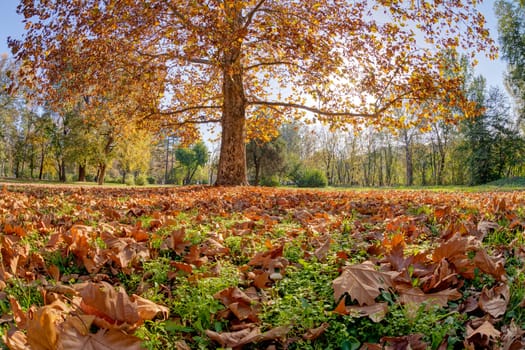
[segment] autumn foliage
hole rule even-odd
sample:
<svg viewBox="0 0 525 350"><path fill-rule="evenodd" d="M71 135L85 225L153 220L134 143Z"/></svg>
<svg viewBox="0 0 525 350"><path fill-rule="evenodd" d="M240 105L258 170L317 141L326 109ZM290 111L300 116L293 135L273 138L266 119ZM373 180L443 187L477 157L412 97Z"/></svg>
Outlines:
<svg viewBox="0 0 525 350"><path fill-rule="evenodd" d="M456 330L456 343L469 349L490 348L518 349L524 346L522 324L515 324L516 309L524 306L514 280L517 275L509 269L521 269L525 253L521 232L525 224L522 209L525 199L521 193L464 193L397 191L339 192L265 189L192 187L176 189L162 188L137 190L69 187L3 187L0 201L0 235L2 260L0 266L0 302L10 304L1 319L5 328L4 343L11 349L140 349L148 339L138 331L154 323L175 325L176 349L193 349L196 335L208 339L208 347L229 347L284 348L307 342L323 342L337 323L368 319L378 327L383 327L396 309L415 310L423 306L430 313L441 309L448 315L465 315L461 329ZM312 296L295 286L292 291L307 304L320 297L325 320L308 326L291 323L274 324L267 314L274 304L282 302L283 286L313 263L330 270L327 282ZM224 328L200 329L177 311L177 297L190 301L198 295L180 295L183 285L192 286L213 280L228 266L235 267L229 286L209 296L221 306L203 317L222 323ZM425 349L430 348L428 334L378 334L376 339L358 339L364 349ZM160 286L153 286L147 265L164 256L169 258L166 278ZM39 298L30 305L14 290L17 285L38 290ZM495 234L517 237L507 244L489 244ZM444 335L436 346L444 350L451 339ZM139 286L125 283L138 275ZM303 280L307 286L315 280Z"/></svg>
<svg viewBox="0 0 525 350"><path fill-rule="evenodd" d="M456 60L452 59L459 50L471 55L484 51L492 58L497 54L476 1L377 0L333 1L304 0L300 2L267 0L181 1L49 1L23 0L17 10L25 17L26 32L22 40L10 40L10 46L21 63L21 82L30 88L34 96L60 109L82 105L82 111L90 118L127 120L132 119L150 123L151 127L172 129L181 136L195 137L196 125L203 123L221 123L222 141L217 183L221 185L247 184L244 143L249 138L271 139L284 119L307 117L307 121L317 120L333 127L369 124L397 128L405 123L395 112L403 107L418 112L414 124L423 119L452 121L458 117L458 108L468 114L475 108L463 95L463 78Z"/></svg>

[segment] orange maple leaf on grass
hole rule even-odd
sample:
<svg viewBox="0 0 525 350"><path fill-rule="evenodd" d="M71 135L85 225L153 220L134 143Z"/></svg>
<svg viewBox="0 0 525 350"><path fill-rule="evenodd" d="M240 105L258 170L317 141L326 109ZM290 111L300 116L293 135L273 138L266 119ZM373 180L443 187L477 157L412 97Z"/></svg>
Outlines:
<svg viewBox="0 0 525 350"><path fill-rule="evenodd" d="M375 298L379 296L382 290L386 290L393 287L393 279L400 273L396 272L387 272L377 271L373 263L369 261L363 262L365 263L345 267L341 275L333 281L334 295L336 302L347 293L351 298L356 300L361 305L371 305L375 303Z"/></svg>

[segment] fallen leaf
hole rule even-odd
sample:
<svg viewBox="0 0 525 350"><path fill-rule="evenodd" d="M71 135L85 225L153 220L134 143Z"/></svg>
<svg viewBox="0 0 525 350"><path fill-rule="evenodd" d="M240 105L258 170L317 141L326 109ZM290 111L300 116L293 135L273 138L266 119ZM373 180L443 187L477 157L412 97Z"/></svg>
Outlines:
<svg viewBox="0 0 525 350"><path fill-rule="evenodd" d="M400 273L385 272L377 271L373 263L368 261L361 264L345 267L341 275L333 281L334 295L335 300L338 301L347 292L352 299L358 300L359 305L371 305L375 303L375 298L380 295L381 290L386 290L393 286L393 278Z"/></svg>
<svg viewBox="0 0 525 350"><path fill-rule="evenodd" d="M479 307L484 311L491 315L492 317L497 318L505 314L508 303L510 299L510 292L508 284L503 284L490 289L484 286L479 297Z"/></svg>

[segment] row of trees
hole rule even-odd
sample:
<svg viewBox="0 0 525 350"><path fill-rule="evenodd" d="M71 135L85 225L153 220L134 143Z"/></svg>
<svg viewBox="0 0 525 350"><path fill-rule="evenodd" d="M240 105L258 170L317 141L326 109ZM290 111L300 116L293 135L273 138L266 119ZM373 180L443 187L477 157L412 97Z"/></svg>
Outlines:
<svg viewBox="0 0 525 350"><path fill-rule="evenodd" d="M360 185L365 186L475 184L485 183L504 177L524 175L525 169L525 142L520 131L520 122L511 108L506 94L496 88L488 88L483 77L470 77L465 93L483 113L454 125L441 120L424 120L398 130L368 128L360 131L331 131L327 128L297 123L285 124L280 128L279 136L270 141L255 138L246 144L249 181L254 184L273 185L280 183L297 183L300 176L306 169L316 169L325 174L328 184L337 186ZM217 170L217 154L209 151L205 144L197 143L187 148L182 146L179 139L170 135L151 132L131 124L124 127L87 120L73 110L64 114L54 113L42 107L34 107L21 96L4 91L0 96L0 120L2 133L0 137L0 175L20 178L95 181L102 183L106 177L115 181L145 183L144 177L150 182L183 184L213 181ZM8 85L14 67L6 57L2 57L0 75L4 85ZM400 110L404 120L407 124L411 121L410 110Z"/></svg>
<svg viewBox="0 0 525 350"><path fill-rule="evenodd" d="M141 178L149 178L149 182L190 183L200 167L204 166L208 159L208 151L202 143L197 144L191 149L183 147L172 137L153 133L132 123L125 125L97 120L86 119L74 109L61 113L51 111L41 106L35 106L20 93L10 93L6 88L0 92L0 176L7 177L65 181L70 180L86 181L91 180L102 184L106 178L121 182L146 182ZM10 85L16 71L16 66L5 55L0 58L0 77L2 86L6 87Z"/></svg>

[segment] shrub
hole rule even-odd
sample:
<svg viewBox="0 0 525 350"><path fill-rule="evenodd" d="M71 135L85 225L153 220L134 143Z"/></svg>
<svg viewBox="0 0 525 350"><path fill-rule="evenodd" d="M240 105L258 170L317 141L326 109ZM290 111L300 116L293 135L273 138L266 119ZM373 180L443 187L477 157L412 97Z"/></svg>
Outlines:
<svg viewBox="0 0 525 350"><path fill-rule="evenodd" d="M127 176L126 174L125 180L125 184L128 186L133 186L135 183L134 176L130 174L128 174Z"/></svg>
<svg viewBox="0 0 525 350"><path fill-rule="evenodd" d="M150 177L152 176L148 177L147 176L147 180L148 184L152 185L156 183L156 181L155 177Z"/></svg>
<svg viewBox="0 0 525 350"><path fill-rule="evenodd" d="M296 182L298 187L326 187L328 183L326 176L321 170L315 169L307 169L299 175Z"/></svg>
<svg viewBox="0 0 525 350"><path fill-rule="evenodd" d="M135 184L139 186L143 186L147 184L145 183L148 183L148 181L145 175L139 175L135 177Z"/></svg>
<svg viewBox="0 0 525 350"><path fill-rule="evenodd" d="M262 178L260 184L263 186L273 187L277 187L281 184L280 183L278 176L274 175L271 176Z"/></svg>

